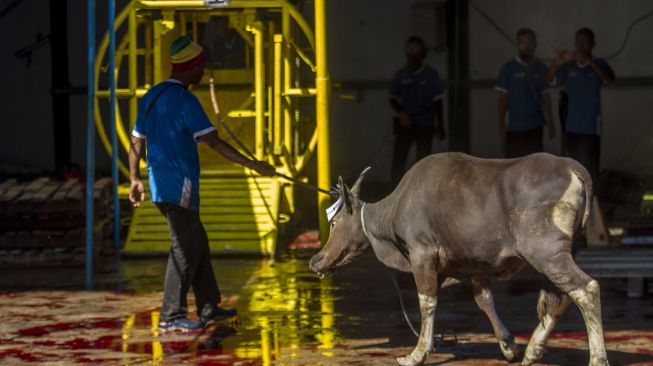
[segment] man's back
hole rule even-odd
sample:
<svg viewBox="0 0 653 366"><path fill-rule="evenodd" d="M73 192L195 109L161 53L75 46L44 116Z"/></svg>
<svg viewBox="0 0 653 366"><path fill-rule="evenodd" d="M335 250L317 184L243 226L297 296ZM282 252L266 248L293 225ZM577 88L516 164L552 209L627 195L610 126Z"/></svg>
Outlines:
<svg viewBox="0 0 653 366"><path fill-rule="evenodd" d="M147 160L153 202L166 202L197 210L199 206L199 161L196 138L215 129L208 119L196 97L189 92L177 80L168 80L153 87L142 99L137 120L133 132L146 140L148 153Z"/></svg>

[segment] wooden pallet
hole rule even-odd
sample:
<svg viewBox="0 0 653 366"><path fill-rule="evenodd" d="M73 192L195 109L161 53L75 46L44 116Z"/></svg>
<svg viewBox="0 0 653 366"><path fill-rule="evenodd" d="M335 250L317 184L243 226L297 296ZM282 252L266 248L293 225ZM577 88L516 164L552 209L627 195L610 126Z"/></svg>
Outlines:
<svg viewBox="0 0 653 366"><path fill-rule="evenodd" d="M42 177L30 182L22 182L12 179L0 183L0 267L4 268L58 266L78 266L84 264L85 240L85 185L77 180L71 180L64 182ZM95 248L94 257L113 252L112 237L113 216L111 194L112 182L110 178L103 178L94 183L94 193L95 221L94 236Z"/></svg>

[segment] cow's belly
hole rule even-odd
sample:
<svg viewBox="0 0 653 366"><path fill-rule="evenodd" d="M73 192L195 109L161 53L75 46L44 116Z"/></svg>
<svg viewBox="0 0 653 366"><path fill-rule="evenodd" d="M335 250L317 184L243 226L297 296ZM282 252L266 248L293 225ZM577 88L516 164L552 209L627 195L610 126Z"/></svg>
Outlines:
<svg viewBox="0 0 653 366"><path fill-rule="evenodd" d="M495 253L481 251L463 256L451 255L445 263L442 263L437 272L449 277L463 278L480 277L494 277L503 280L507 280L524 268L526 262L514 252L506 250Z"/></svg>

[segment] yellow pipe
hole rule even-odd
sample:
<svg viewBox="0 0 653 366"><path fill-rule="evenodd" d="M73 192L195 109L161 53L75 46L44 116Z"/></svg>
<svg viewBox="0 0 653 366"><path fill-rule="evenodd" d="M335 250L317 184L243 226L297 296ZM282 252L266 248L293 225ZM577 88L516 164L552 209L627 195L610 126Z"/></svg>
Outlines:
<svg viewBox="0 0 653 366"><path fill-rule="evenodd" d="M294 157L293 141L292 140L294 131L293 128L292 100L284 95L284 103L282 104L284 119L284 145L290 156ZM284 93L291 88L292 70L290 56L290 45L286 41L283 50L283 87ZM284 40L287 40L291 39L291 30L290 15L287 7L284 7L282 11L282 35ZM290 163L295 160L291 160Z"/></svg>
<svg viewBox="0 0 653 366"><path fill-rule="evenodd" d="M180 35L182 36L186 36L187 34L187 18L185 13L180 13Z"/></svg>
<svg viewBox="0 0 653 366"><path fill-rule="evenodd" d="M153 77L152 52L153 34L153 27L151 21L147 21L145 24L145 33L144 37L145 41L144 72L145 87L149 89L150 86L151 88Z"/></svg>
<svg viewBox="0 0 653 366"><path fill-rule="evenodd" d="M138 110L138 98L136 95L136 90L138 86L137 71L137 27L136 10L129 13L129 27L128 31L129 41L129 68L128 72L129 82L129 89L133 94L129 99L129 125L131 129L135 123Z"/></svg>
<svg viewBox="0 0 653 366"><path fill-rule="evenodd" d="M255 45L255 56L254 60L255 72L255 108L256 112L255 123L256 127L255 136L255 157L260 160L263 159L264 149L264 140L265 94L265 66L263 57L264 49L262 27L262 23L259 21L253 21L246 26L247 30L254 33Z"/></svg>
<svg viewBox="0 0 653 366"><path fill-rule="evenodd" d="M209 9L212 7L207 7L204 2L204 0L142 0L140 1L135 1L138 8L165 8L188 9L195 9L199 8L204 9ZM274 1L268 0L269 1L261 0L231 0L229 3L229 8L265 8L282 6L278 0Z"/></svg>
<svg viewBox="0 0 653 366"><path fill-rule="evenodd" d="M310 97L314 96L318 93L317 92L316 88L290 88L285 90L284 94L287 96L304 97Z"/></svg>
<svg viewBox="0 0 653 366"><path fill-rule="evenodd" d="M273 112L274 116L273 120L274 128L273 151L275 155L281 154L282 149L281 145L282 125L281 121L282 113L281 107L282 103L282 76L281 72L282 68L282 48L283 36L279 34L275 34L274 37L274 100Z"/></svg>
<svg viewBox="0 0 653 366"><path fill-rule="evenodd" d="M149 89L143 88L138 88L133 91L129 89L116 89L116 97L124 99L125 98L130 98L134 96L141 97L146 94ZM109 98L109 90L98 90L95 95L99 98Z"/></svg>
<svg viewBox="0 0 653 366"><path fill-rule="evenodd" d="M154 42L153 47L153 51L154 83L155 85L161 82L162 66L161 56L162 42L161 28L162 26L161 21L158 20L153 22L153 38Z"/></svg>
<svg viewBox="0 0 653 366"><path fill-rule="evenodd" d="M327 64L326 45L327 45L326 32L326 7L325 0L315 0L314 4L315 16L316 44L315 50L316 56L316 109L317 125L316 130L318 138L317 145L317 182L319 187L329 187L331 182L330 175L330 163L329 148L330 144L329 127L329 113L330 81ZM329 205L329 195L322 193L318 193L318 206L320 222L320 238L324 244L328 238L329 228L326 218L325 211Z"/></svg>

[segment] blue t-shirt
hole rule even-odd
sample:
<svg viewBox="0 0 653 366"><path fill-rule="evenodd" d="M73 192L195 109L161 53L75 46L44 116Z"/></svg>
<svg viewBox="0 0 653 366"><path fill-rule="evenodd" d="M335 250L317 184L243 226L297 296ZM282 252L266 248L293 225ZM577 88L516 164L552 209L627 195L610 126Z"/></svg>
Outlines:
<svg viewBox="0 0 653 366"><path fill-rule="evenodd" d="M601 117L600 92L604 82L594 70L589 65L581 66L575 61L570 61L560 66L557 73L555 83L564 86L568 95L568 112L566 124L566 131L574 133L596 135L600 135L601 129ZM612 73L612 69L604 59L594 58L594 63Z"/></svg>
<svg viewBox="0 0 653 366"><path fill-rule="evenodd" d="M508 131L525 131L540 127L544 125L546 121L541 104L541 97L550 91L549 86L545 79L547 68L542 62L536 61L528 64L524 63L516 57L516 58L505 63L501 68L496 81L495 89L508 94Z"/></svg>
<svg viewBox="0 0 653 366"><path fill-rule="evenodd" d="M398 101L411 117L414 124L418 126L429 127L434 126L434 101L436 101L444 96L444 88L437 71L427 65L423 65L420 69L413 73L405 67L395 72L391 83L390 96Z"/></svg>
<svg viewBox="0 0 653 366"><path fill-rule="evenodd" d="M147 160L151 198L153 202L162 202L169 203L193 210L199 210L199 180L200 168L197 147L197 138L215 130L205 113L198 99L176 80L170 79L151 88L140 101L139 112L132 134L136 137L146 139L147 151ZM153 98L156 98L149 112L147 111Z"/></svg>

